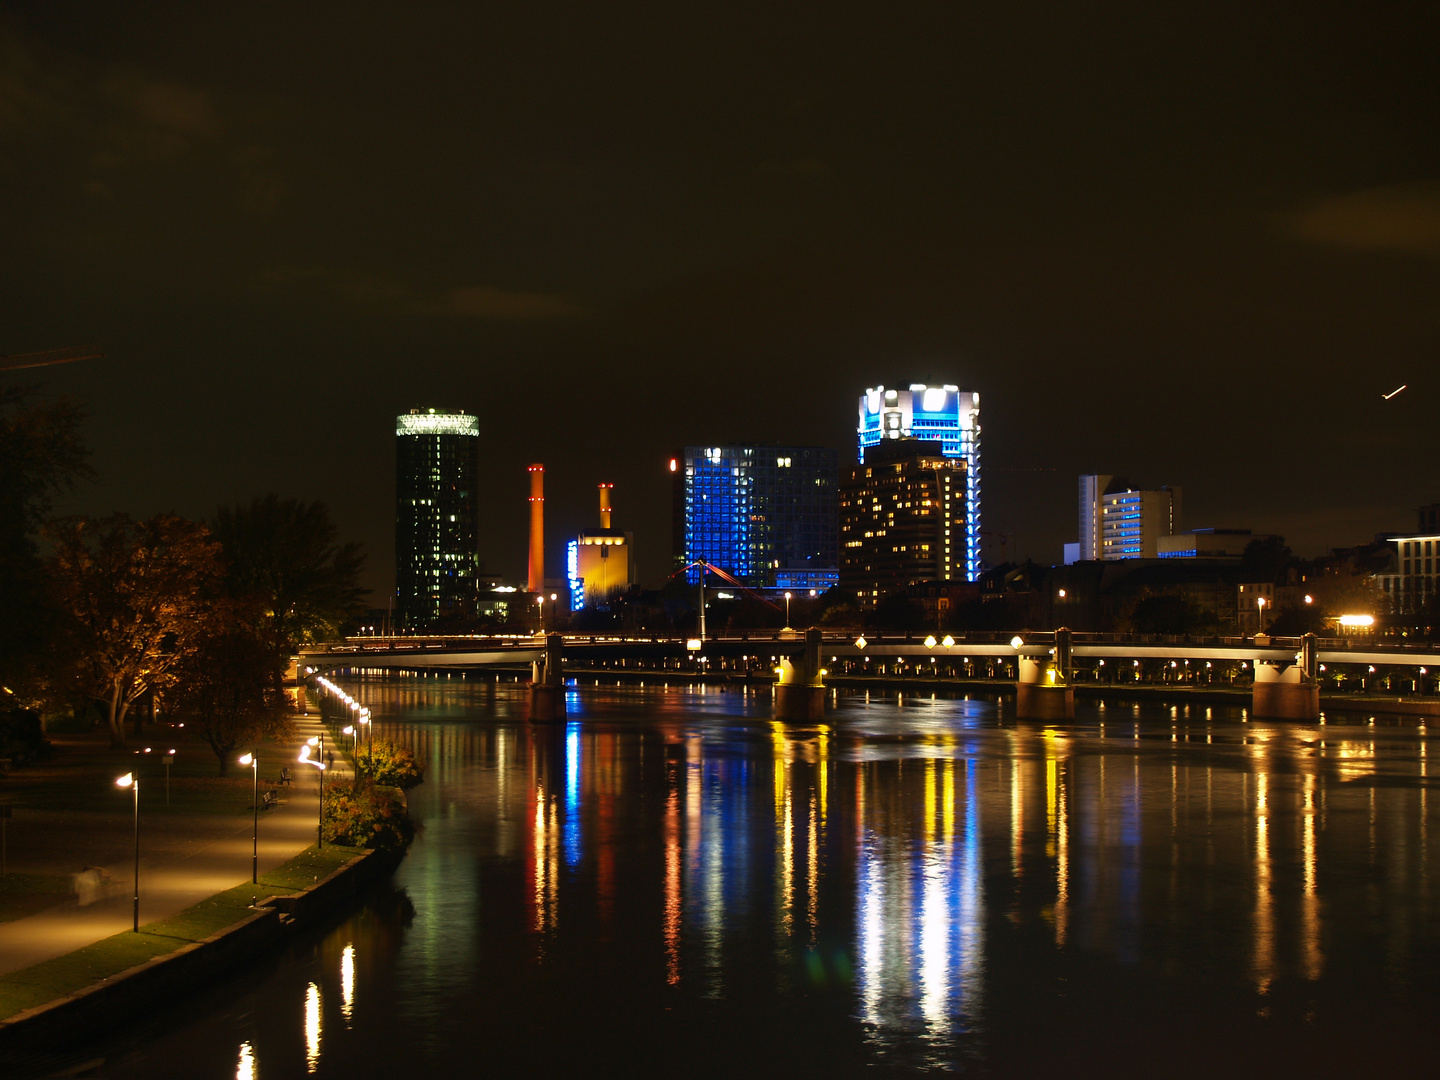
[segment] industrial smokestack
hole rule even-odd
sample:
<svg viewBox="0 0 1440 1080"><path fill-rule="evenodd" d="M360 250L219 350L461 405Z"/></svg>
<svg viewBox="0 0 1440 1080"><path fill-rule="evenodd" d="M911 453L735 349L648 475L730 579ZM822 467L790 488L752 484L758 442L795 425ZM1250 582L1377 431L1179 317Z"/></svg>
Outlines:
<svg viewBox="0 0 1440 1080"><path fill-rule="evenodd" d="M530 512L530 541L528 571L528 591L539 594L543 592L545 583L544 578L543 507L544 501L543 486L544 468L543 464L533 464L528 469L531 477Z"/></svg>
<svg viewBox="0 0 1440 1080"><path fill-rule="evenodd" d="M611 529L611 513L610 492L614 485L602 483L599 487L599 497L600 529Z"/></svg>

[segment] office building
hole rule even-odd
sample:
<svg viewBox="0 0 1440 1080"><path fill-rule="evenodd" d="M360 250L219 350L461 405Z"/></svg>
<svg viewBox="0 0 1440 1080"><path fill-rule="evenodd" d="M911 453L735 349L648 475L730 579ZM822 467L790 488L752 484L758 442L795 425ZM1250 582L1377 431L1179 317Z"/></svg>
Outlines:
<svg viewBox="0 0 1440 1080"><path fill-rule="evenodd" d="M845 468L840 487L840 585L864 606L874 606L891 593L919 582L938 582L961 578L968 547L967 459L945 453L941 442L912 439L887 440L867 449L863 463Z"/></svg>
<svg viewBox="0 0 1440 1080"><path fill-rule="evenodd" d="M752 589L827 589L838 581L837 542L837 452L828 448L758 445L688 446L670 462L673 485L673 551L677 568L689 566L687 581L698 581L700 571L691 564L701 561L721 568Z"/></svg>
<svg viewBox="0 0 1440 1080"><path fill-rule="evenodd" d="M1415 533L1390 537L1387 542L1394 547L1387 568L1374 576L1392 613L1416 616L1425 611L1440 589L1440 514L1440 503L1418 508L1418 528Z"/></svg>
<svg viewBox="0 0 1440 1080"><path fill-rule="evenodd" d="M599 489L599 527L585 530L567 544L567 570L571 610L578 611L585 607L606 608L615 595L626 592L634 582L633 533L612 529L611 484L600 484Z"/></svg>
<svg viewBox="0 0 1440 1080"><path fill-rule="evenodd" d="M409 629L421 629L443 616L473 616L477 590L478 555L477 550L478 510L477 489L479 430L476 415L432 409L414 409L396 418L396 592L399 623Z"/></svg>
<svg viewBox="0 0 1440 1080"><path fill-rule="evenodd" d="M1248 546L1257 540L1271 539L1268 535L1257 536L1249 529L1230 529L1204 528L1157 538L1157 557L1164 559L1184 558L1219 559L1236 562L1242 559Z"/></svg>
<svg viewBox="0 0 1440 1080"><path fill-rule="evenodd" d="M906 389L892 389L881 386L866 390L859 400L859 462L866 463L868 450L888 440L913 439L939 442L943 456L966 461L963 512L966 546L957 553L956 576L975 582L981 571L981 495L979 395L948 384L939 387L913 383Z"/></svg>
<svg viewBox="0 0 1440 1080"><path fill-rule="evenodd" d="M1159 557L1160 539L1180 532L1181 488L1166 486L1152 490L1135 489L1124 477L1091 474L1079 477L1079 544L1066 545L1066 562Z"/></svg>

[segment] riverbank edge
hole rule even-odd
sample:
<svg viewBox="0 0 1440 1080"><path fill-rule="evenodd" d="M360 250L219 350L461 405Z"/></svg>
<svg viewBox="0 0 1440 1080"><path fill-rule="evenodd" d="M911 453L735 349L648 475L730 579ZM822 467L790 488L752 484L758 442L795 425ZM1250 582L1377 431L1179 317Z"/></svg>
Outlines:
<svg viewBox="0 0 1440 1080"><path fill-rule="evenodd" d="M910 693L985 693L1014 698L1016 684L1014 680L961 679L840 675L826 677L826 687L850 690L878 689L887 692ZM1177 701L1190 700L1249 707L1253 701L1249 687L1216 687L1132 685L1081 682L1073 685L1077 698L1089 700L1104 698ZM707 686L761 689L773 686L773 679L763 675L718 677L712 673L610 669L568 669L566 677L624 682L665 682ZM1321 691L1321 710L1390 715L1440 716L1440 696L1414 697L1340 694Z"/></svg>
<svg viewBox="0 0 1440 1080"><path fill-rule="evenodd" d="M270 897L260 903L254 914L201 940L184 945L75 992L0 1020L0 1053L40 1049L83 1031L87 1041L148 1012L159 1002L182 996L252 962L259 954L314 926L325 916L398 868L404 852L367 851L350 859L320 881L299 892Z"/></svg>

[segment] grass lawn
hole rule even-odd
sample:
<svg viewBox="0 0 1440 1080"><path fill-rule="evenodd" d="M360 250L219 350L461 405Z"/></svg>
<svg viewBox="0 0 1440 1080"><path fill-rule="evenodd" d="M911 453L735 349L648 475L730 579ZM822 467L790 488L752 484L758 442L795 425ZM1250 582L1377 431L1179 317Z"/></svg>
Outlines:
<svg viewBox="0 0 1440 1080"><path fill-rule="evenodd" d="M116 788L114 780L127 773L138 771L140 777L142 812L238 815L249 812L253 782L248 768L233 764L227 777L218 776L218 758L204 742L188 739L183 729L163 728L139 741L132 736L124 749L111 749L107 732L51 735L54 755L0 778L0 798L22 809L130 814L130 796ZM279 747L260 747L261 780L274 779L288 753ZM177 752L168 772L160 757L171 748Z"/></svg>
<svg viewBox="0 0 1440 1080"><path fill-rule="evenodd" d="M294 893L313 884L364 850L328 844L322 851L312 847L263 876L259 884L245 883L212 897L172 917L144 925L139 932L123 932L76 951L0 977L0 1019L78 991L98 981L115 976L129 968L209 936L251 915L251 898Z"/></svg>

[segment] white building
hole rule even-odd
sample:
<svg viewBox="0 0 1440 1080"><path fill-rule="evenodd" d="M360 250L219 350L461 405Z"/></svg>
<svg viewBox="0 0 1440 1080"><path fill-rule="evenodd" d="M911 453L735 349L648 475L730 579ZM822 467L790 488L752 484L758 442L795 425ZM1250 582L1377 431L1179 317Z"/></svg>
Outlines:
<svg viewBox="0 0 1440 1080"><path fill-rule="evenodd" d="M1375 575L1394 613L1418 613L1436 593L1437 583L1440 579L1440 532L1408 535L1389 538L1396 548L1392 571Z"/></svg>
<svg viewBox="0 0 1440 1080"><path fill-rule="evenodd" d="M1079 543L1066 546L1066 562L1159 557L1159 539L1180 531L1181 488L1165 486L1152 490L1133 489L1124 478L1090 473L1079 478Z"/></svg>

